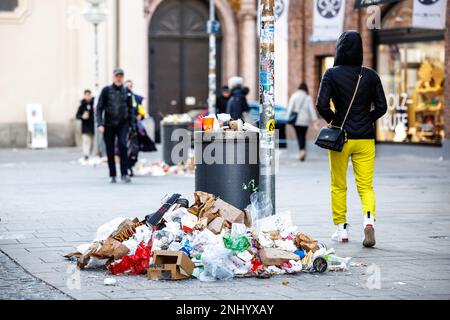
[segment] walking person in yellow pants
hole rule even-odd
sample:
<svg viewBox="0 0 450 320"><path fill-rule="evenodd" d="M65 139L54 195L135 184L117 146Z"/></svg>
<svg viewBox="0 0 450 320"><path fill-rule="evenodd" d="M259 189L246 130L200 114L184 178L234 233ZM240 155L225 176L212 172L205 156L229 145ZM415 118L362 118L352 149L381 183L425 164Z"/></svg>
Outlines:
<svg viewBox="0 0 450 320"><path fill-rule="evenodd" d="M375 130L374 123L387 112L387 104L383 88L379 76L374 70L362 67L363 57L362 41L359 33L354 31L346 31L340 37L336 46L334 67L328 70L322 78L318 96L317 107L319 113L326 121L334 126L341 126L344 122L344 128L348 140L344 146L342 152L329 151L329 155L331 175L331 196L333 220L338 229L332 236L332 240L340 242L349 242L347 216L347 172L349 160L351 159L359 195L361 199L364 225L365 238L362 244L366 247L372 247L376 244L375 237L376 204L373 183L375 160ZM335 110L331 110L330 101L334 104ZM361 79L358 86L359 75ZM354 95L353 104L351 102ZM348 117L344 120L348 112Z"/></svg>

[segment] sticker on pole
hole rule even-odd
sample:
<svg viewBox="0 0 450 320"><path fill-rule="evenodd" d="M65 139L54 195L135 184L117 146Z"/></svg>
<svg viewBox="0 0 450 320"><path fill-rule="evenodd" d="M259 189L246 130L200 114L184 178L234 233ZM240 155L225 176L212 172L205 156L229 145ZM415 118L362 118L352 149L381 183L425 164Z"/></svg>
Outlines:
<svg viewBox="0 0 450 320"><path fill-rule="evenodd" d="M260 148L263 149L275 149L275 135L272 133L267 132L263 132L261 133Z"/></svg>
<svg viewBox="0 0 450 320"><path fill-rule="evenodd" d="M275 132L276 124L276 123L275 119L272 119L266 124L266 128L268 133L272 133Z"/></svg>

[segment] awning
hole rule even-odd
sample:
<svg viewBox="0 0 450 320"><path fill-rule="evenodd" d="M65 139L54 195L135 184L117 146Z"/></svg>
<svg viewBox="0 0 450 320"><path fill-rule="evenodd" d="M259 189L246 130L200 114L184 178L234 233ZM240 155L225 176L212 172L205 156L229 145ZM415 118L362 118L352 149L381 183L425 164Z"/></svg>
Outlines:
<svg viewBox="0 0 450 320"><path fill-rule="evenodd" d="M357 9L364 7L367 7L373 5L378 5L387 3L391 3L401 1L399 0L355 0L355 3L354 8Z"/></svg>

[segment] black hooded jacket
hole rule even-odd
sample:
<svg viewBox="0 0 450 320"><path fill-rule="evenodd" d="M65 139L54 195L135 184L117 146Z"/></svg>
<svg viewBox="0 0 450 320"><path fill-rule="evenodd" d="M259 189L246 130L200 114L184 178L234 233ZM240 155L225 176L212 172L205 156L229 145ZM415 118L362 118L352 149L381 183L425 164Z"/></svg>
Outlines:
<svg viewBox="0 0 450 320"><path fill-rule="evenodd" d="M249 111L249 107L246 96L249 94L248 89L237 86L231 91L231 95L229 100L227 104L227 113L231 115L231 118L236 120L241 119L244 112L248 112Z"/></svg>
<svg viewBox="0 0 450 320"><path fill-rule="evenodd" d="M387 112L387 108L386 97L378 74L373 70L368 68L362 67L363 59L363 52L361 36L358 32L352 31L347 31L342 34L338 40L335 53L335 60L334 67L326 71L322 79L319 91L317 103L317 109L319 113L329 124L331 121L334 126L341 126L355 90L359 74L361 73L362 77L359 88L347 120L344 127L349 139L375 139L375 130L374 123ZM335 112L331 111L330 104L331 99L335 107Z"/></svg>

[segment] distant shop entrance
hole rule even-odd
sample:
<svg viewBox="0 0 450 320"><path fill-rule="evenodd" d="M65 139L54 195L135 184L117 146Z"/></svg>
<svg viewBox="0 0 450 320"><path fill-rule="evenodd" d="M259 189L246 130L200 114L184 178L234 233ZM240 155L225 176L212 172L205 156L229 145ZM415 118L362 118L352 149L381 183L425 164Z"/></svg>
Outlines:
<svg viewBox="0 0 450 320"><path fill-rule="evenodd" d="M209 47L208 36L206 26L209 15L207 2L202 0L164 0L158 7L152 17L149 29L149 97L150 114L154 117L157 123L157 132L159 127L159 122L164 115L176 113L183 113L202 106L206 106L208 95L208 67ZM218 87L220 87L221 71L221 37L218 37Z"/></svg>

